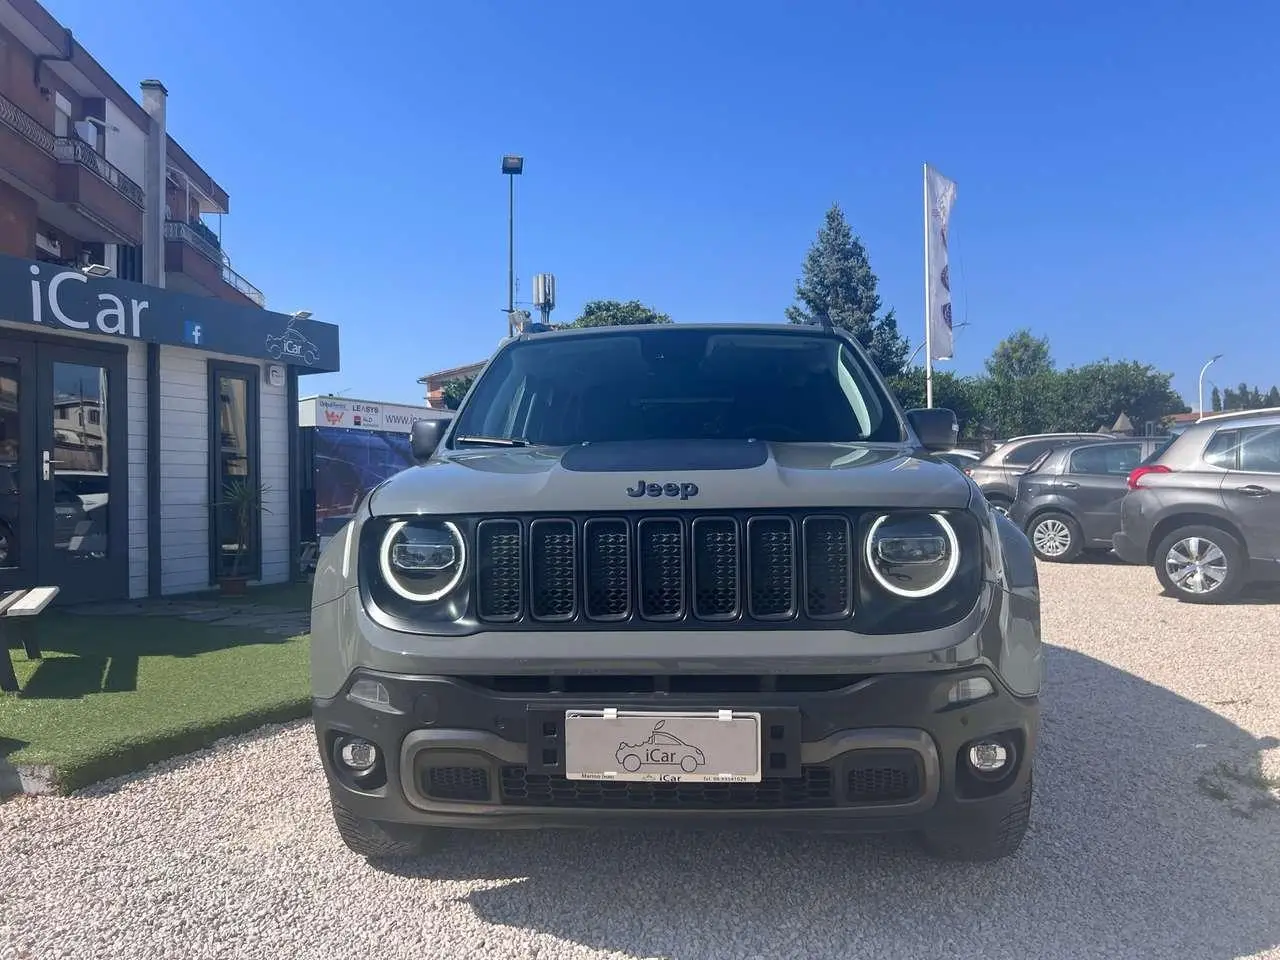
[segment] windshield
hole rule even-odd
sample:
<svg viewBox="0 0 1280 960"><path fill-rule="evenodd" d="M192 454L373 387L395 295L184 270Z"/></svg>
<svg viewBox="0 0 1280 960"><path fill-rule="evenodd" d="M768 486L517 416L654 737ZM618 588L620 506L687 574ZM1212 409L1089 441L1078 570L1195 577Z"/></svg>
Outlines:
<svg viewBox="0 0 1280 960"><path fill-rule="evenodd" d="M898 442L903 439L900 424L886 395L855 353L839 337L771 332L681 330L666 329L517 342L502 350L484 372L460 414L451 445L463 437L516 438L533 444L570 445L586 442L668 439L755 439L779 442Z"/></svg>

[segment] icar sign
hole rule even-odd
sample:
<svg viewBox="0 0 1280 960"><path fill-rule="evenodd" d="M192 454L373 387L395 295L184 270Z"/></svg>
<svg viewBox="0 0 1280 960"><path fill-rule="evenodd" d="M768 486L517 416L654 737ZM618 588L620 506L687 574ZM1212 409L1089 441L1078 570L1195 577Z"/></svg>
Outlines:
<svg viewBox="0 0 1280 960"><path fill-rule="evenodd" d="M109 292L99 292L95 298L101 308L91 320L72 317L66 313L59 292L63 284L68 282L88 284L89 279L84 273L66 270L58 272L42 284L40 267L34 263L29 268L32 275L31 286L32 323L44 324L44 308L46 304L52 319L69 329L135 338L142 338L141 314L150 306L149 301L130 298L127 307L125 300Z"/></svg>

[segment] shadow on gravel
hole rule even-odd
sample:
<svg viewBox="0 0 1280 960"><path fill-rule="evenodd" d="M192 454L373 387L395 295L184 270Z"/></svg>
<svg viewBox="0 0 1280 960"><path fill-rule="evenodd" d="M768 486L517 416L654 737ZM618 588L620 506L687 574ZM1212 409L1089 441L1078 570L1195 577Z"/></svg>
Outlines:
<svg viewBox="0 0 1280 960"><path fill-rule="evenodd" d="M1280 914L1274 907L1280 884L1280 813L1258 769L1258 751L1277 745L1273 738L1261 742L1216 713L1100 661L1056 647L1048 650L1049 675L1032 832L1017 857L990 865L951 865L928 860L902 840L757 833L586 832L459 834L432 858L378 863L378 869L406 877L490 882L465 896L479 919L540 932L600 950L676 960L764 957L937 957L979 958L1076 957L1177 957L1181 960L1232 960L1280 945Z"/></svg>

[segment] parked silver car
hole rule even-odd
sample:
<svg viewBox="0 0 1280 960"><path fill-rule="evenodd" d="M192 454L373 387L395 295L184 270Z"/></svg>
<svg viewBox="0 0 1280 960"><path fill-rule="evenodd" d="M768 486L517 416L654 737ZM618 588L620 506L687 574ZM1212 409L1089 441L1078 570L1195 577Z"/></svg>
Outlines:
<svg viewBox="0 0 1280 960"><path fill-rule="evenodd" d="M1280 581L1280 408L1211 416L1187 428L1159 457L1133 471L1128 480L1129 491L1121 505L1121 528L1113 538L1114 552L1127 562L1152 565L1165 591L1189 602L1216 603L1232 599L1248 582Z"/></svg>

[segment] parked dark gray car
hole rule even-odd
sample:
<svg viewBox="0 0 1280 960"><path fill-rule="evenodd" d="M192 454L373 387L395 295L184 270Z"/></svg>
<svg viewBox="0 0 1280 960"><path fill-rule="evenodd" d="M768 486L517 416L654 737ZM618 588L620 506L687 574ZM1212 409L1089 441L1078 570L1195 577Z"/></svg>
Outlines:
<svg viewBox="0 0 1280 960"><path fill-rule="evenodd" d="M1131 472L1173 441L1169 437L1087 441L1069 441L1042 454L1018 480L1018 493L1008 515L1027 535L1038 558L1049 561L1071 562L1088 550L1112 551L1112 537L1120 528L1120 504L1128 491L1127 480Z"/></svg>
<svg viewBox="0 0 1280 960"><path fill-rule="evenodd" d="M1110 440L1112 435L1096 433L1051 433L1013 437L984 458L980 463L965 470L977 485L993 509L1006 515L1017 494L1017 478L1039 457L1057 445L1076 440Z"/></svg>
<svg viewBox="0 0 1280 960"><path fill-rule="evenodd" d="M451 421L423 420L413 425L414 465L374 487L320 557L312 589L311 682L316 735L338 831L350 849L367 856L425 852L444 830L597 826L650 823L727 827L769 823L794 830L912 830L934 856L994 860L1018 849L1029 823L1043 671L1037 570L1027 540L1006 518L994 514L964 473L927 455L955 445L956 417L946 409L903 411L855 338L811 325L675 324L525 333L502 343Z"/></svg>
<svg viewBox="0 0 1280 960"><path fill-rule="evenodd" d="M1248 582L1280 581L1280 413L1279 409L1210 416L1186 429L1158 457L1132 472L1121 508L1121 527L1113 539L1114 552L1129 563L1152 565L1165 591L1185 601L1216 604L1233 598Z"/></svg>

